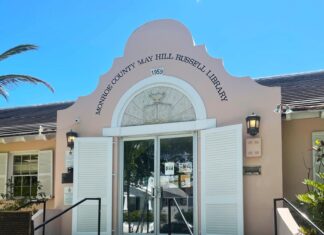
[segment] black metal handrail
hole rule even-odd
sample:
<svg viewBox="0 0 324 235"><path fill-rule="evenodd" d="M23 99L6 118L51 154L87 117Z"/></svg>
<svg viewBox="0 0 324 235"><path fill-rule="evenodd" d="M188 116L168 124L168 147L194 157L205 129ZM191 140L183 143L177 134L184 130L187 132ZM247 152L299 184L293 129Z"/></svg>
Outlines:
<svg viewBox="0 0 324 235"><path fill-rule="evenodd" d="M46 217L46 201L48 200L42 199L35 199L33 200L32 200L17 208L16 209L17 211L30 205L35 204L41 204L42 202L43 206L43 221L42 221L44 224ZM43 228L42 234L45 235L45 225Z"/></svg>
<svg viewBox="0 0 324 235"><path fill-rule="evenodd" d="M277 228L277 202L279 201L283 201L285 202L300 216L314 228L322 235L324 235L324 232L313 222L307 217L307 215L302 212L296 207L288 200L285 198L277 198L275 199L274 200L274 217L275 235L279 234L278 233Z"/></svg>
<svg viewBox="0 0 324 235"><path fill-rule="evenodd" d="M169 198L168 201L168 235L171 235L171 229L172 231L171 222L171 202L173 201L178 211L181 216L182 219L186 225L187 228L190 234L191 235L193 235L193 233L190 227L191 227L184 216L175 198L173 197L174 198Z"/></svg>
<svg viewBox="0 0 324 235"><path fill-rule="evenodd" d="M46 221L35 228L34 231L35 231L42 227L46 227L44 226L57 218L61 216L75 207L79 205L88 200L98 200L98 235L100 235L100 231L101 213L101 198L84 198L84 199L80 201L68 208L64 210L55 216Z"/></svg>

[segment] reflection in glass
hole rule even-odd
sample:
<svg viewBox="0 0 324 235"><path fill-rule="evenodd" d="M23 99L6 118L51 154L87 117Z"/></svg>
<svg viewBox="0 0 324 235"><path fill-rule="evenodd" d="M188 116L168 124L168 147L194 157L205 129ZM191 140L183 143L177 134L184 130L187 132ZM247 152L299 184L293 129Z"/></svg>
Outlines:
<svg viewBox="0 0 324 235"><path fill-rule="evenodd" d="M27 154L27 155L14 155L13 168L14 190L14 196L36 196L37 194L37 183L38 161L38 155L32 155Z"/></svg>
<svg viewBox="0 0 324 235"><path fill-rule="evenodd" d="M14 167L13 174L18 175L22 174L21 173L20 169L21 161L21 156L14 156Z"/></svg>
<svg viewBox="0 0 324 235"><path fill-rule="evenodd" d="M124 182L123 191L124 189L123 198L123 233L154 233L154 199L152 196L154 184L154 140L141 140L139 141L128 141L124 142Z"/></svg>
<svg viewBox="0 0 324 235"><path fill-rule="evenodd" d="M160 139L160 183L162 194L161 192L160 209L160 233L168 233L168 200L175 199L188 223L193 226L193 137L182 137L180 138ZM175 205L172 202L171 207L171 234L190 234Z"/></svg>
<svg viewBox="0 0 324 235"><path fill-rule="evenodd" d="M31 155L31 157L29 165L30 174L37 174L38 168L38 156L36 155Z"/></svg>

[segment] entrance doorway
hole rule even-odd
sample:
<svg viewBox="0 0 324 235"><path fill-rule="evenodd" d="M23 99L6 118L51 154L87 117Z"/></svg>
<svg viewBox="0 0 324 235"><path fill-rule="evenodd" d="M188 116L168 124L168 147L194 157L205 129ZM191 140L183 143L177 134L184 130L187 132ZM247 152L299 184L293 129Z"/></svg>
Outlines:
<svg viewBox="0 0 324 235"><path fill-rule="evenodd" d="M172 234L189 234L186 224L181 215L181 212L190 228L194 230L195 189L196 151L195 135L172 136L158 136L140 139L123 139L122 144L122 149L123 157L121 163L123 171L121 193L121 214L120 218L121 224L121 229L124 234L132 233L143 234L149 233L156 234L167 234L170 224Z"/></svg>

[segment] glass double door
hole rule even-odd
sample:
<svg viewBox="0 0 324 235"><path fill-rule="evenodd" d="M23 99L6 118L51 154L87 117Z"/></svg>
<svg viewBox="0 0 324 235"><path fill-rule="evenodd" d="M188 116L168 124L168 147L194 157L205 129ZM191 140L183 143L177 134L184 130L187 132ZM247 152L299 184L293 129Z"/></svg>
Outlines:
<svg viewBox="0 0 324 235"><path fill-rule="evenodd" d="M190 234L182 216L183 215L189 226L193 230L194 189L193 176L194 171L193 142L193 136L185 136L181 137L156 137L148 139L134 140L123 140L123 159L122 222L122 229L124 234L131 233L144 234L148 233L157 234L168 234L170 228L172 234Z"/></svg>

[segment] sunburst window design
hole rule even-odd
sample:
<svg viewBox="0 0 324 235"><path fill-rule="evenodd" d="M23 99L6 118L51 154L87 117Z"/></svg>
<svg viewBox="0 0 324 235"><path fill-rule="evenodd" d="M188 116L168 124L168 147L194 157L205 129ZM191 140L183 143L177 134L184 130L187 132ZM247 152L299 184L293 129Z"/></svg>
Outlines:
<svg viewBox="0 0 324 235"><path fill-rule="evenodd" d="M162 86L157 87L149 88L140 93L134 97L128 105L124 112L122 122L122 126L130 126L141 125L156 124L178 122L191 121L196 120L196 116L194 108L192 104L187 97L182 93L174 88Z"/></svg>

